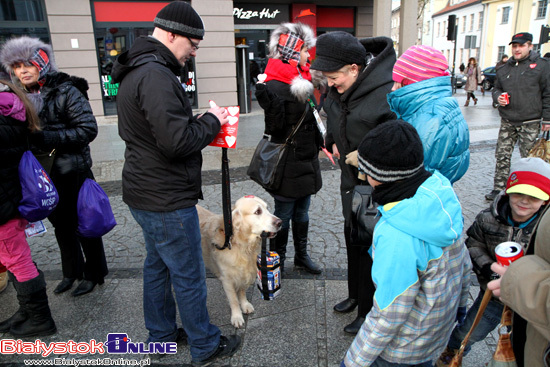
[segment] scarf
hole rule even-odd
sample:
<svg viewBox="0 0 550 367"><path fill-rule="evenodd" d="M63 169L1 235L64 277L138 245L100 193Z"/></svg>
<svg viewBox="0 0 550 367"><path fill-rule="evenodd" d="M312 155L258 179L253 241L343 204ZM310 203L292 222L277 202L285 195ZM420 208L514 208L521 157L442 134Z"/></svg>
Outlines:
<svg viewBox="0 0 550 367"><path fill-rule="evenodd" d="M39 72L38 84L42 87L45 83L46 75L50 70L51 66L48 55L45 51L41 49L37 49L32 58L28 61L37 68Z"/></svg>
<svg viewBox="0 0 550 367"><path fill-rule="evenodd" d="M304 79L311 81L312 79L310 72L310 65L308 64L302 67L298 66L294 66L282 60L278 59L269 59L265 70L265 74L267 75L265 82L272 80L276 80L290 85L292 82L292 80L301 75Z"/></svg>
<svg viewBox="0 0 550 367"><path fill-rule="evenodd" d="M389 203L396 202L413 197L416 193L418 189L432 174L424 169L421 170L411 177L407 179L393 182L385 183L376 186L373 192L373 200L380 205L384 205Z"/></svg>

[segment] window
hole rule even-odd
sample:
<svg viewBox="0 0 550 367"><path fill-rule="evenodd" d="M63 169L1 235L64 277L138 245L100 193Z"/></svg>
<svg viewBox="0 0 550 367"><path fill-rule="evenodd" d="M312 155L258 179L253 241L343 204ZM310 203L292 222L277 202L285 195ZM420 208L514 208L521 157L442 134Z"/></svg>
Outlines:
<svg viewBox="0 0 550 367"><path fill-rule="evenodd" d="M537 19L546 18L548 4L548 0L539 0L538 3L537 15Z"/></svg>
<svg viewBox="0 0 550 367"><path fill-rule="evenodd" d="M0 0L0 45L9 39L15 37L19 37L23 35L39 38L46 43L50 43L50 38L43 0Z"/></svg>
<svg viewBox="0 0 550 367"><path fill-rule="evenodd" d="M466 32L466 16L463 16L462 19L462 33Z"/></svg>
<svg viewBox="0 0 550 367"><path fill-rule="evenodd" d="M440 28L441 24L439 21L437 24L437 31L436 36L439 37L440 37Z"/></svg>
<svg viewBox="0 0 550 367"><path fill-rule="evenodd" d="M465 36L465 44L464 48L467 49L471 49L476 48L477 36Z"/></svg>
<svg viewBox="0 0 550 367"><path fill-rule="evenodd" d="M478 30L482 30L483 26L483 12L479 12L479 17Z"/></svg>
<svg viewBox="0 0 550 367"><path fill-rule="evenodd" d="M508 6L502 8L502 19L501 24L508 24L509 20L510 7Z"/></svg>
<svg viewBox="0 0 550 367"><path fill-rule="evenodd" d="M474 18L475 18L474 14L471 14L470 17L470 24L469 31L473 31L474 25Z"/></svg>
<svg viewBox="0 0 550 367"><path fill-rule="evenodd" d="M426 23L426 29L425 33L428 34L430 33L430 22L429 19Z"/></svg>
<svg viewBox="0 0 550 367"><path fill-rule="evenodd" d="M505 53L505 46L498 46L497 62L500 61Z"/></svg>

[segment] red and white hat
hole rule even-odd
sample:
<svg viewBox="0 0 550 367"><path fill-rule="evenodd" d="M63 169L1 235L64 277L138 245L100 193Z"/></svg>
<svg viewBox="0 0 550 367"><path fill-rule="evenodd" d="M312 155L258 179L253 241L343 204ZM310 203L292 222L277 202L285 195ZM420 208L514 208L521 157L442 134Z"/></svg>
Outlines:
<svg viewBox="0 0 550 367"><path fill-rule="evenodd" d="M531 158L523 158L511 165L511 173L508 179L506 187L506 194L516 193L528 195L544 201L550 200L550 164L539 158L529 157Z"/></svg>

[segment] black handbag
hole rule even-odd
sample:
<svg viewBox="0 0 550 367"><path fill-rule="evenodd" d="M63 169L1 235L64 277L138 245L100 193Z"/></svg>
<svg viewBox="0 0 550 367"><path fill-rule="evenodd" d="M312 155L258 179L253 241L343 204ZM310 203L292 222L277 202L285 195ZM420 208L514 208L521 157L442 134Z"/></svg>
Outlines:
<svg viewBox="0 0 550 367"><path fill-rule="evenodd" d="M378 221L380 216L378 214L378 205L373 200L372 195L374 188L369 185L356 185L354 189L352 200L352 212L351 221L352 225L351 238L353 245L363 247L370 247L372 243L374 228Z"/></svg>
<svg viewBox="0 0 550 367"><path fill-rule="evenodd" d="M304 120L306 115L310 107L307 103L306 108L297 124L296 124L284 143L276 143L271 141L271 136L265 134L257 146L250 163L246 174L254 181L261 185L265 189L269 191L274 191L279 189L282 181L286 159L288 152L293 143L293 138Z"/></svg>

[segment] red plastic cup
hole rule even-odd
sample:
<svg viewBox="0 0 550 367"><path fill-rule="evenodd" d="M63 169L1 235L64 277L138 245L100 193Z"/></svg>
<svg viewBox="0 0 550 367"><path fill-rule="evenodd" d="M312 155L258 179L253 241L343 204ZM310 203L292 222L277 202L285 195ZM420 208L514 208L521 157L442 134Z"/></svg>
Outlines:
<svg viewBox="0 0 550 367"><path fill-rule="evenodd" d="M505 104L508 105L509 103L509 94L506 92L500 94L502 95L500 96L504 97L505 101Z"/></svg>
<svg viewBox="0 0 550 367"><path fill-rule="evenodd" d="M513 262L523 256L523 249L520 243L512 242L503 242L496 247L495 252L496 258L498 263L503 266L509 266Z"/></svg>

